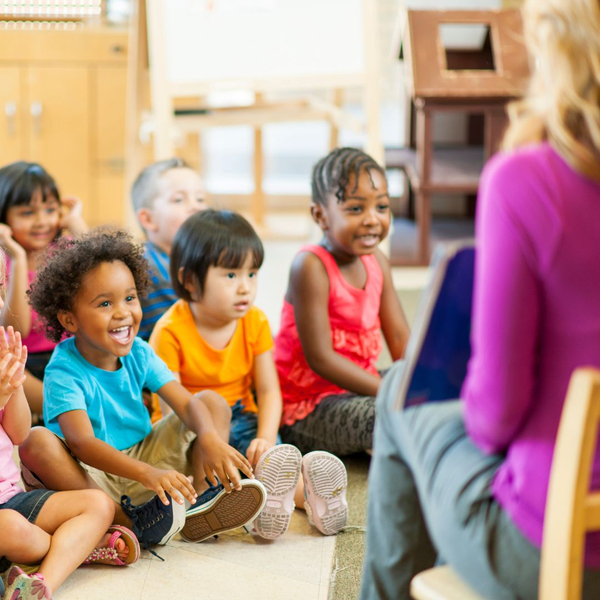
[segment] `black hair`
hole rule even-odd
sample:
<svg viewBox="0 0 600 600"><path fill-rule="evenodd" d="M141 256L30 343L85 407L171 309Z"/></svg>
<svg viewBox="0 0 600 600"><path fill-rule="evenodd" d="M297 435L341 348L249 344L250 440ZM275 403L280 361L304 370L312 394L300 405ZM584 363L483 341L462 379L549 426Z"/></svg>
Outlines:
<svg viewBox="0 0 600 600"><path fill-rule="evenodd" d="M7 210L14 206L30 205L33 194L38 190L41 191L43 203L50 196L54 196L60 204L60 195L55 181L47 171L39 164L21 161L10 164L0 169L0 223L6 223Z"/></svg>
<svg viewBox="0 0 600 600"><path fill-rule="evenodd" d="M75 299L87 274L104 262L121 261L130 269L139 295L144 295L149 284L148 263L143 256L143 246L134 242L130 234L125 231L102 227L74 239L61 237L47 250L44 261L38 270L36 278L27 292L29 301L32 307L40 316L47 339L58 343L67 332L57 318L60 312L73 310Z"/></svg>
<svg viewBox="0 0 600 600"><path fill-rule="evenodd" d="M352 173L356 175L354 192L358 186L358 176L363 169L367 171L372 183L371 170L376 170L385 177L385 171L371 156L358 149L346 147L335 149L317 163L313 168L312 181L312 201L317 204L325 206L330 195L334 192L338 203L345 201L345 191Z"/></svg>
<svg viewBox="0 0 600 600"><path fill-rule="evenodd" d="M260 239L248 221L238 214L232 211L208 209L191 215L183 224L175 235L171 252L170 263L171 283L177 295L188 302L192 301L192 297L184 284L188 277L192 274L200 296L204 295L204 287L209 267L216 266L235 269L242 266L248 254L252 254L255 268L261 268L264 258L264 249ZM183 269L180 282L179 272L182 267Z"/></svg>

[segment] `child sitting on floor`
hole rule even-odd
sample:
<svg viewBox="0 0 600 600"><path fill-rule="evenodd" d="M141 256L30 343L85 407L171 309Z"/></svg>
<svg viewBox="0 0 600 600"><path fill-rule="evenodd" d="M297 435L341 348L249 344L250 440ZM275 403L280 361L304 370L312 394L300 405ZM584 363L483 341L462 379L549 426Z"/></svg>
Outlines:
<svg viewBox="0 0 600 600"><path fill-rule="evenodd" d="M0 169L0 243L10 256L6 260L8 286L6 296L6 305L1 312L1 325L12 326L21 333L24 344L28 347L29 353L24 390L31 409L37 415L41 415L43 399L42 380L55 343L47 339L38 329L38 318L27 302L26 291L36 276L38 257L67 229L72 236L87 231L87 226L82 217L82 202L74 197L61 197L54 179L39 164L20 161L8 165Z"/></svg>
<svg viewBox="0 0 600 600"><path fill-rule="evenodd" d="M22 345L20 334L10 327L6 330L0 326L0 532L0 572L5 578L8 589L4 590L4 581L0 578L0 597L22 600L48 598L81 563L100 562L119 565L130 564L138 559L139 549L132 533L125 528L110 527L114 516L114 504L101 490L86 490L63 492L40 490L25 492L19 487L19 471L13 460L13 448L27 438L31 425L31 413L23 392L24 371L28 350ZM21 567L10 563L40 566L31 574L25 573ZM0 294L0 309L4 302ZM4 257L0 252L0 263Z"/></svg>
<svg viewBox="0 0 600 600"><path fill-rule="evenodd" d="M282 405L280 388L272 355L273 343L267 319L263 312L253 305L257 289L257 278L264 254L262 243L249 223L240 215L227 211L215 211L210 209L187 218L175 237L171 259L171 280L180 299L157 323L150 342L186 389L193 393L208 389L216 390L226 398L232 410L229 442L254 464L256 476L266 485L268 497L266 506L254 524L260 537L272 539L282 535L288 528L295 501L298 506L306 509L320 531L326 534L336 534L346 523L347 516L345 467L338 458L325 452L312 453L302 458L297 448L288 444L280 445L278 433ZM299 477L302 469L308 501L304 503L304 485Z"/></svg>
<svg viewBox="0 0 600 600"><path fill-rule="evenodd" d="M218 435L229 426L229 409L221 396L210 390L194 396L181 386L147 343L136 336L142 316L139 297L147 289L148 273L142 247L134 243L126 232L98 230L75 240L60 240L48 258L30 292L30 302L45 324L47 335L55 341L70 336L57 345L44 379L44 416L48 429L36 428L20 450L25 483L66 490L100 487L117 503L116 522L132 527L142 544L166 544L178 530L187 541L201 541L215 534L244 525L261 511L266 497L264 486L254 479L249 462ZM153 428L141 397L143 386L158 394L175 412ZM251 479L240 481L239 468ZM184 496L193 506L185 513Z"/></svg>
<svg viewBox="0 0 600 600"><path fill-rule="evenodd" d="M302 451L327 450L339 456L371 450L375 413L375 398L381 379L375 364L382 349L381 330L394 361L403 356L409 333L406 320L394 289L388 260L377 246L386 237L390 224L389 196L384 170L369 156L357 149L341 148L334 151L317 163L313 171L311 214L323 233L320 244L303 246L292 264L282 315L280 330L275 342L275 357L284 403L281 433L283 440L298 447Z"/></svg>
<svg viewBox="0 0 600 600"><path fill-rule="evenodd" d="M143 339L148 340L155 323L177 299L169 277L169 258L174 237L181 224L192 214L207 208L205 191L199 174L180 158L173 158L153 163L141 171L132 187L131 198L138 221L147 239L144 249L144 255L150 266L150 283L147 295L141 299L143 315L139 333Z"/></svg>

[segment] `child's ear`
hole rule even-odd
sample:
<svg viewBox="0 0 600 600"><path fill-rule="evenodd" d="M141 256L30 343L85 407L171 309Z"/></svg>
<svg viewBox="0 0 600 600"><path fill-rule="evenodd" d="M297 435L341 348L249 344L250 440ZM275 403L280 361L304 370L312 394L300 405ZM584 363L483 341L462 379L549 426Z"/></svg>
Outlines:
<svg viewBox="0 0 600 600"><path fill-rule="evenodd" d="M323 231L327 230L328 228L327 220L325 212L324 207L317 203L313 203L311 206L311 214L313 219L321 229Z"/></svg>
<svg viewBox="0 0 600 600"><path fill-rule="evenodd" d="M137 211L136 215L142 229L149 231L157 231L158 227L157 223L154 219L151 209L146 208L142 208Z"/></svg>
<svg viewBox="0 0 600 600"><path fill-rule="evenodd" d="M180 267L178 271L178 280L180 284L184 286L184 287L190 294L193 298L197 295L197 290L193 275L189 274L184 278L184 267Z"/></svg>
<svg viewBox="0 0 600 600"><path fill-rule="evenodd" d="M75 317L71 311L60 310L57 315L58 320L65 330L72 334L76 333L77 329L78 329Z"/></svg>

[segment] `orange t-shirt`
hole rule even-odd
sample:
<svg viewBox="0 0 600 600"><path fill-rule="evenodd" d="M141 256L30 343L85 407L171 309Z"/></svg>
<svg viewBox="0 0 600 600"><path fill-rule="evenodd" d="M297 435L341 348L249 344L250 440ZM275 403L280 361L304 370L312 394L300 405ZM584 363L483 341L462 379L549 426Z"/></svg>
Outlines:
<svg viewBox="0 0 600 600"><path fill-rule="evenodd" d="M155 326L149 342L171 371L179 373L182 385L192 393L208 389L216 391L226 399L231 407L240 399L246 411L257 412L257 407L253 395L254 357L264 353L274 346L267 318L259 308L252 307L245 316L239 319L235 332L225 348L218 350L209 345L198 332L188 303L180 299L161 317Z"/></svg>

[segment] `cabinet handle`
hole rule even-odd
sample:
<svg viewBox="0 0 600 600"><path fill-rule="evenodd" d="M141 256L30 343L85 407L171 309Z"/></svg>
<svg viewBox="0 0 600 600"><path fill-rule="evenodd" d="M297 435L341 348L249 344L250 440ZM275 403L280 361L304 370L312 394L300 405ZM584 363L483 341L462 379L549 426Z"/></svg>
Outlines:
<svg viewBox="0 0 600 600"><path fill-rule="evenodd" d="M7 131L8 135L12 137L16 135L16 111L17 113L16 104L14 101L10 101L5 104L5 113L7 125Z"/></svg>
<svg viewBox="0 0 600 600"><path fill-rule="evenodd" d="M119 44L115 44L111 46L110 47L110 52L113 54L124 54L126 49L124 45Z"/></svg>
<svg viewBox="0 0 600 600"><path fill-rule="evenodd" d="M38 101L31 102L30 112L33 119L33 128L35 135L41 135L42 125L41 119L42 119L43 108L42 103Z"/></svg>

